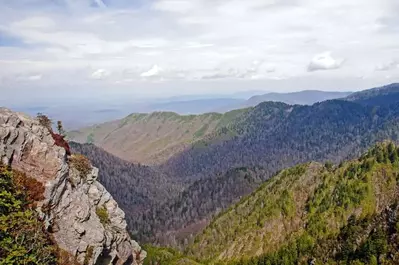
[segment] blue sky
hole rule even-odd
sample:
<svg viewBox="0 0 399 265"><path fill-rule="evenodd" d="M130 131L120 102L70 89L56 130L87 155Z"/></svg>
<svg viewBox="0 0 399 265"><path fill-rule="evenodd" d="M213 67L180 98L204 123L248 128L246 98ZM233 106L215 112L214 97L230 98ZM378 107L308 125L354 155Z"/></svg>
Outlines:
<svg viewBox="0 0 399 265"><path fill-rule="evenodd" d="M114 98L119 96L152 97L205 93L226 94L234 91L259 89L271 91L289 91L305 89L344 90L356 90L399 81L399 4L397 0L173 0L13 0L0 0L0 88L5 102L20 100L27 102L45 98L71 98L78 97Z"/></svg>

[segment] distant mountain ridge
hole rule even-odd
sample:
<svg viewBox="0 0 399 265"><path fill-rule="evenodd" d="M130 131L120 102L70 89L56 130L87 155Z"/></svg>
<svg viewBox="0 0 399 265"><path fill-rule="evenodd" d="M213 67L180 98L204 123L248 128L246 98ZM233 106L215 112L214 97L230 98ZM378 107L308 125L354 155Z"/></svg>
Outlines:
<svg viewBox="0 0 399 265"><path fill-rule="evenodd" d="M354 101L366 105L385 105L394 103L399 101L399 83L394 83L378 88L370 89L351 94L346 99L350 101Z"/></svg>
<svg viewBox="0 0 399 265"><path fill-rule="evenodd" d="M288 104L310 104L328 99L343 97L351 93L347 92L334 92L312 91L311 90L291 93L270 93L260 96L253 97L246 101L238 99L198 99L187 101L177 101L161 103L156 109L163 110L147 114L141 113L134 113L121 120L117 120L84 128L70 132L69 135L72 140L82 143L93 143L126 160L137 163L154 164L161 164L174 155L182 151L191 144L211 134L217 133L216 130L226 126L229 122L233 123L237 120L243 119L244 114L250 110L246 108L233 110L240 107L253 107L264 101L282 102ZM187 112L185 108L196 108L197 104L201 111L218 111L195 115L185 115L177 114Z"/></svg>
<svg viewBox="0 0 399 265"><path fill-rule="evenodd" d="M333 92L314 90L305 90L303 91L287 93L269 93L262 95L252 97L247 101L246 106L253 106L257 105L262 102L268 101L272 101L281 102L292 105L311 105L315 103L328 100L344 98L352 94L352 92Z"/></svg>

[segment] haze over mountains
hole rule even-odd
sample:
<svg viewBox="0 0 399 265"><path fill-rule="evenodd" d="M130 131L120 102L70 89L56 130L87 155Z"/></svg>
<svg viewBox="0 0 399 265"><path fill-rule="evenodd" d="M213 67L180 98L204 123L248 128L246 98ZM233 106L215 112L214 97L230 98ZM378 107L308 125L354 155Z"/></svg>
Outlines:
<svg viewBox="0 0 399 265"><path fill-rule="evenodd" d="M123 118L128 115L134 113L149 113L157 111L175 112L182 115L195 114L202 114L210 112L214 112L223 113L235 109L246 107L254 106L260 103L259 97L264 101L278 101L290 104L310 104L328 99L343 97L350 93L343 92L306 91L291 93L267 93L257 90L232 93L230 94L209 94L197 95L177 96L166 98L136 98L132 95L126 96L120 96L114 95L101 98L88 98L84 99L74 98L65 98L63 102L53 101L47 101L24 104L19 103L10 106L15 110L27 113L31 115L35 115L39 112L45 113L54 119L63 121L65 127L70 130Z"/></svg>
<svg viewBox="0 0 399 265"><path fill-rule="evenodd" d="M210 134L223 127L227 126L230 121L238 118L250 110L245 108L252 107L263 101L282 102L288 104L297 104L310 105L314 103L330 99L343 98L351 93L348 92L302 91L293 93L268 93L261 96L252 97L248 100L230 99L208 99L185 101L175 101L151 106L160 112L145 114L132 114L123 119L109 122L73 131L69 135L72 140L83 143L95 143L99 146L126 160L149 164L163 162L195 141L201 139L206 135ZM190 113L201 113L205 111L214 111L218 113L209 113L198 116L181 114Z"/></svg>

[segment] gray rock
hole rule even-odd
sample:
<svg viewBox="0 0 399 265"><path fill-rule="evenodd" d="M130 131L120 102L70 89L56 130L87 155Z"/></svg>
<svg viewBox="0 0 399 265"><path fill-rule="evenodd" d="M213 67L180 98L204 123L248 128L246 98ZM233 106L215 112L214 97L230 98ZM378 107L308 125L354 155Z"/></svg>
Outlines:
<svg viewBox="0 0 399 265"><path fill-rule="evenodd" d="M55 145L54 141L47 129L42 126L34 119L20 113L16 113L4 108L0 108L0 159L4 164L8 164L41 182L45 187L44 200L38 204L38 210L47 228L51 231L58 246L77 258L80 263L84 261L89 249L92 254L89 258L89 265L100 264L128 264L137 265L142 264L146 254L135 241L131 240L126 230L125 214L118 206L116 202L104 187L97 180L99 170L93 167L90 173L82 178L77 170L70 165L64 149ZM96 213L99 208L105 209L108 216L108 221L102 223Z"/></svg>

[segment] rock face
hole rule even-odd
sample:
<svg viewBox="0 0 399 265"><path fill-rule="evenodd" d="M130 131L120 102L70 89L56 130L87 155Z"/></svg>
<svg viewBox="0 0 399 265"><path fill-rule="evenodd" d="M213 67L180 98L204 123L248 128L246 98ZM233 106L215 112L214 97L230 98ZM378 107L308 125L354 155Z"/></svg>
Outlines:
<svg viewBox="0 0 399 265"><path fill-rule="evenodd" d="M0 158L3 164L9 164L15 169L23 172L41 182L45 187L45 200L39 203L38 209L48 230L52 233L54 239L60 248L65 250L77 259L79 263L87 265L105 265L109 264L122 265L141 265L146 254L135 241L131 240L126 230L125 214L118 206L116 202L108 192L97 180L98 170L92 166L88 174L84 175L69 162L64 149L55 145L54 141L48 130L39 124L36 120L22 114L13 112L7 109L0 108Z"/></svg>

